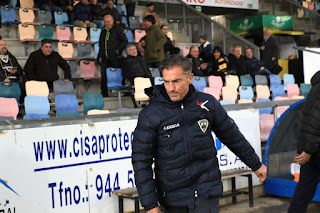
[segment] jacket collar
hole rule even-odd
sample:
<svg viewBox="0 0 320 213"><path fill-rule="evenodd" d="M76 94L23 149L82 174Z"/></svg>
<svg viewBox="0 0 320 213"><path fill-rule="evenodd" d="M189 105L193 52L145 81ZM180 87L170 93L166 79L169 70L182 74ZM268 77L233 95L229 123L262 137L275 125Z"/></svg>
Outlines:
<svg viewBox="0 0 320 213"><path fill-rule="evenodd" d="M319 83L320 81L320 71L319 71L315 73L311 79L311 85L313 86Z"/></svg>

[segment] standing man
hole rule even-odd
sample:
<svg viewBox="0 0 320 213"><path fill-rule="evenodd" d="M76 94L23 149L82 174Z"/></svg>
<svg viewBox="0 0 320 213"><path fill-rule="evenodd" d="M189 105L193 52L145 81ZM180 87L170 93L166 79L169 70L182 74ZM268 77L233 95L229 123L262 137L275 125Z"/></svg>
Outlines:
<svg viewBox="0 0 320 213"><path fill-rule="evenodd" d="M132 161L135 174L135 180L141 203L147 213L160 213L158 201L164 207L166 213L219 213L219 197L223 192L218 160L216 156L217 152L211 132L213 130L216 136L245 163L249 166L263 182L266 177L266 168L260 161L250 144L241 133L236 125L217 100L210 95L196 91L192 84L193 76L191 72L192 64L190 60L178 55L172 55L162 61L160 67L163 73L164 84L146 89L146 93L150 98L150 104L140 112L132 146ZM156 163L153 171L152 162ZM155 180L152 176L155 171Z"/></svg>
<svg viewBox="0 0 320 213"><path fill-rule="evenodd" d="M157 25L155 25L155 20L154 16L150 15L147 15L143 20L143 25L146 30L145 45L145 58L147 63L149 67L154 68L158 68L160 63L164 58L165 57L164 52L164 44L165 44L167 40L165 36Z"/></svg>
<svg viewBox="0 0 320 213"><path fill-rule="evenodd" d="M297 150L298 156L294 158L294 162L301 165L300 172L300 178L296 188L287 213L303 213L307 212L307 208L309 204L313 198L316 192L318 183L320 182L320 125L319 121L320 111L320 70L311 78L311 83L312 87L308 95L304 104L299 136L297 142Z"/></svg>
<svg viewBox="0 0 320 213"><path fill-rule="evenodd" d="M108 97L107 81L106 68L110 67L117 68L121 68L121 58L122 52L126 47L128 43L127 36L126 38L125 32L119 25L115 24L112 16L107 14L104 18L105 27L102 29L99 40L99 48L98 59L101 65L101 92L104 97Z"/></svg>
<svg viewBox="0 0 320 213"><path fill-rule="evenodd" d="M270 29L266 29L264 32L264 39L260 48L261 52L261 60L264 62L264 66L269 70L272 72L273 64L273 63L277 63L277 61L279 54L279 49L276 41L272 36L271 37L272 33Z"/></svg>
<svg viewBox="0 0 320 213"><path fill-rule="evenodd" d="M25 65L24 70L27 80L46 81L50 90L53 91L53 82L59 79L57 72L59 66L64 72L64 81L70 81L71 75L70 67L66 61L56 52L52 50L52 41L47 39L41 40L41 47L37 50L31 53Z"/></svg>

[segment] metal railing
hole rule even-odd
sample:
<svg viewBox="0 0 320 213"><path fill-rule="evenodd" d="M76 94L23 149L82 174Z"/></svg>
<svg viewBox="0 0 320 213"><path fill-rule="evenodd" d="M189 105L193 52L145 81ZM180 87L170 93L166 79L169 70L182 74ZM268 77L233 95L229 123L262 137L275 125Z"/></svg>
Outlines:
<svg viewBox="0 0 320 213"><path fill-rule="evenodd" d="M211 41L213 46L219 46L223 49L224 53L230 53L233 46L241 46L242 49L247 48L251 48L256 58L260 58L260 54L259 47L247 40L233 32L204 14L198 11L193 7L185 3L181 0L171 1L164 0L164 2L153 2L155 5L155 10L159 15L160 17L164 18L173 30L181 32L185 36L189 37L192 43L199 43L199 36L205 32L208 36L208 40ZM139 5L145 5L147 1L138 1Z"/></svg>

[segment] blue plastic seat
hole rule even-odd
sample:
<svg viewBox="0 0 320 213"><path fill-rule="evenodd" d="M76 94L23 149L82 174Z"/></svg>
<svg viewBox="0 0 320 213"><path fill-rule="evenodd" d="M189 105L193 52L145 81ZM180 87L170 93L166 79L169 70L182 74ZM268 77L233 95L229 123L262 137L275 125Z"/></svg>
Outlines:
<svg viewBox="0 0 320 213"><path fill-rule="evenodd" d="M99 28L90 28L90 40L94 42L99 42L99 38L101 33L101 29Z"/></svg>
<svg viewBox="0 0 320 213"><path fill-rule="evenodd" d="M66 24L69 20L68 16L66 12L58 12L56 11L54 12L55 24L58 25L71 27L75 26L71 24Z"/></svg>
<svg viewBox="0 0 320 213"><path fill-rule="evenodd" d="M70 117L78 116L82 115L78 112L57 112L56 115L56 117Z"/></svg>
<svg viewBox="0 0 320 213"><path fill-rule="evenodd" d="M97 59L98 58L99 48L99 43L95 43L94 46L95 58Z"/></svg>
<svg viewBox="0 0 320 213"><path fill-rule="evenodd" d="M89 110L96 109L103 110L104 106L104 100L102 94L99 94L87 93L83 95L83 101L84 111L84 115L87 115L87 113Z"/></svg>
<svg viewBox="0 0 320 213"><path fill-rule="evenodd" d="M42 10L38 10L38 19L40 24L51 24L52 20L52 13L49 11Z"/></svg>
<svg viewBox="0 0 320 213"><path fill-rule="evenodd" d="M127 19L127 17L126 16L122 16L122 23L126 25L127 28L129 25Z"/></svg>
<svg viewBox="0 0 320 213"><path fill-rule="evenodd" d="M21 92L19 84L15 82L9 82L11 83L5 82L0 82L0 97L10 98L14 98L18 101L16 102L19 103L19 99L21 95Z"/></svg>
<svg viewBox="0 0 320 213"><path fill-rule="evenodd" d="M251 76L248 76L242 75L241 74L240 79L241 86L248 86L253 87L253 80Z"/></svg>
<svg viewBox="0 0 320 213"><path fill-rule="evenodd" d="M276 99L274 98L281 96L279 97L284 97L285 95L285 93L284 86L280 84L274 84L276 85L272 85L270 86L270 90L272 93L272 100Z"/></svg>
<svg viewBox="0 0 320 213"><path fill-rule="evenodd" d="M280 85L281 83L281 79L279 75L271 75L269 76L270 82L270 86L273 85Z"/></svg>
<svg viewBox="0 0 320 213"><path fill-rule="evenodd" d="M12 8L5 7L1 7L1 20L2 24L16 24L21 23L16 21L16 13L14 9Z"/></svg>
<svg viewBox="0 0 320 213"><path fill-rule="evenodd" d="M198 76L194 76L193 79L192 83L194 87L195 87L197 91L202 92L203 92L203 89L208 86L207 85L205 78L205 77Z"/></svg>
<svg viewBox="0 0 320 213"><path fill-rule="evenodd" d="M73 95L75 94L73 82L72 81L68 81L58 80L53 82L53 86L54 94L55 96L61 94Z"/></svg>
<svg viewBox="0 0 320 213"><path fill-rule="evenodd" d="M56 111L59 112L76 112L78 109L78 101L76 96L74 95L73 95L60 94L55 96L55 103Z"/></svg>
<svg viewBox="0 0 320 213"><path fill-rule="evenodd" d="M300 86L301 95L305 97L306 98L311 88L311 84L301 83Z"/></svg>
<svg viewBox="0 0 320 213"><path fill-rule="evenodd" d="M292 74L285 74L283 75L284 89L287 90L287 84L295 84L295 82L294 75Z"/></svg>
<svg viewBox="0 0 320 213"><path fill-rule="evenodd" d="M82 59L86 58L90 58L92 50L91 45L92 44L86 43L78 43L77 46L78 57L82 58Z"/></svg>
<svg viewBox="0 0 320 213"><path fill-rule="evenodd" d="M25 116L24 114L23 120L36 119L46 118L50 118L50 115L48 114L26 114Z"/></svg>
<svg viewBox="0 0 320 213"><path fill-rule="evenodd" d="M133 34L131 30L126 30L126 33L125 33L129 43L132 42L133 42Z"/></svg>
<svg viewBox="0 0 320 213"><path fill-rule="evenodd" d="M123 81L122 72L121 68L114 68L110 67L106 69L107 77L107 84L109 89L116 89L127 88L132 87L129 85L122 85L122 79Z"/></svg>
<svg viewBox="0 0 320 213"><path fill-rule="evenodd" d="M247 99L252 100L254 96L253 90L251 86L241 86L239 87L240 99Z"/></svg>
<svg viewBox="0 0 320 213"><path fill-rule="evenodd" d="M227 105L236 104L234 103L236 102L232 101L221 100L220 103L222 105Z"/></svg>
<svg viewBox="0 0 320 213"><path fill-rule="evenodd" d="M259 115L262 114L270 114L272 111L272 107L267 107L265 108L259 108ZM265 99L261 98L256 101L258 102L270 102L270 99Z"/></svg>
<svg viewBox="0 0 320 213"><path fill-rule="evenodd" d="M266 76L264 75L255 75L255 84L258 85L268 85L268 80Z"/></svg>
<svg viewBox="0 0 320 213"><path fill-rule="evenodd" d="M48 97L44 96L26 96L24 101L25 109L26 114L48 114L48 113L50 110L50 106L49 102Z"/></svg>
<svg viewBox="0 0 320 213"><path fill-rule="evenodd" d="M118 4L117 3L116 8L118 11L121 16L122 14L122 7L121 9L122 4Z"/></svg>
<svg viewBox="0 0 320 213"><path fill-rule="evenodd" d="M163 84L164 82L162 77L158 76L159 77L155 77L154 80L154 84L157 85Z"/></svg>
<svg viewBox="0 0 320 213"><path fill-rule="evenodd" d="M52 26L44 25L40 25L39 28L39 37L41 40L45 39L49 39L51 40L53 36L54 32Z"/></svg>

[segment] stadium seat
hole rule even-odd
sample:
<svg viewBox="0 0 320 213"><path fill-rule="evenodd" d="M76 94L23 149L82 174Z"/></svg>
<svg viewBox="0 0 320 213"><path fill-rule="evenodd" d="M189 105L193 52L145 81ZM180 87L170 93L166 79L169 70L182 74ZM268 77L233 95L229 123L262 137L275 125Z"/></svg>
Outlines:
<svg viewBox="0 0 320 213"><path fill-rule="evenodd" d="M78 57L82 59L89 58L91 57L92 47L91 49L91 44L85 43L78 43L77 45L77 49Z"/></svg>
<svg viewBox="0 0 320 213"><path fill-rule="evenodd" d="M145 30L136 29L134 32L135 36L135 42L138 43L139 42L141 38L143 38L146 34Z"/></svg>
<svg viewBox="0 0 320 213"><path fill-rule="evenodd" d="M121 5L123 4L118 4L117 3L116 8L118 11L121 16L122 14L122 10Z"/></svg>
<svg viewBox="0 0 320 213"><path fill-rule="evenodd" d="M311 84L301 83L300 86L301 95L302 95L306 98L311 88Z"/></svg>
<svg viewBox="0 0 320 213"><path fill-rule="evenodd" d="M35 119L50 118L50 115L48 114L26 114L25 116L24 114L23 120Z"/></svg>
<svg viewBox="0 0 320 213"><path fill-rule="evenodd" d="M44 39L48 39L52 40L53 34L54 33L53 30L52 26L44 25L40 25L39 28L39 37L42 41Z"/></svg>
<svg viewBox="0 0 320 213"><path fill-rule="evenodd" d="M90 40L94 42L99 42L99 38L101 33L101 29L99 28L90 28Z"/></svg>
<svg viewBox="0 0 320 213"><path fill-rule="evenodd" d="M160 70L157 68L149 68L149 69L151 73L152 77L156 77L161 76L160 74Z"/></svg>
<svg viewBox="0 0 320 213"><path fill-rule="evenodd" d="M205 77L198 76L194 76L193 79L192 83L196 90L200 92L203 92L203 90L206 86L207 88L207 85Z"/></svg>
<svg viewBox="0 0 320 213"><path fill-rule="evenodd" d="M21 23L16 21L16 13L14 9L12 8L5 7L1 7L1 20L2 24L16 24Z"/></svg>
<svg viewBox="0 0 320 213"><path fill-rule="evenodd" d="M134 88L135 90L134 97L136 101L148 101L149 99L149 97L144 93L144 89L152 86L151 82L149 78L137 77L134 80Z"/></svg>
<svg viewBox="0 0 320 213"><path fill-rule="evenodd" d="M214 88L221 91L221 89L223 86L223 82L221 76L216 76L212 75L208 77L208 81L209 87Z"/></svg>
<svg viewBox="0 0 320 213"><path fill-rule="evenodd" d="M292 74L285 74L283 75L284 89L287 90L287 84L294 84L295 82L294 75Z"/></svg>
<svg viewBox="0 0 320 213"><path fill-rule="evenodd" d="M73 27L75 25L69 24L66 23L70 21L69 20L68 16L66 12L59 12L55 11L54 14L55 24L57 25L69 27Z"/></svg>
<svg viewBox="0 0 320 213"><path fill-rule="evenodd" d="M293 95L291 99L304 99L305 97L301 95L294 95L294 97Z"/></svg>
<svg viewBox="0 0 320 213"><path fill-rule="evenodd" d="M255 84L258 85L268 85L268 80L266 76L264 75L255 75Z"/></svg>
<svg viewBox="0 0 320 213"><path fill-rule="evenodd" d="M256 99L261 99L259 98L268 99L270 98L270 91L268 86L266 85L257 85L256 88Z"/></svg>
<svg viewBox="0 0 320 213"><path fill-rule="evenodd" d="M68 41L72 42L71 41L70 39L71 35L71 31L69 27L61 26L56 26L57 39L61 41L67 42ZM74 41L73 39L72 41Z"/></svg>
<svg viewBox="0 0 320 213"><path fill-rule="evenodd" d="M237 92L237 88L233 87L224 86L223 88L222 86L222 99L225 101L233 101L235 104L235 100L236 101L238 96Z"/></svg>
<svg viewBox="0 0 320 213"><path fill-rule="evenodd" d="M71 71L71 78L80 78L80 72L78 72L77 65L77 61L67 61L68 65L69 64Z"/></svg>
<svg viewBox="0 0 320 213"><path fill-rule="evenodd" d="M154 83L155 85L159 85L164 83L163 78L159 76L155 77L154 78Z"/></svg>
<svg viewBox="0 0 320 213"><path fill-rule="evenodd" d="M251 99L252 100L254 96L253 90L251 86L240 86L239 89L240 99L249 99L249 100Z"/></svg>
<svg viewBox="0 0 320 213"><path fill-rule="evenodd" d="M241 86L248 86L253 87L253 80L251 76L242 75L241 74L240 79Z"/></svg>
<svg viewBox="0 0 320 213"><path fill-rule="evenodd" d="M18 104L15 98L8 98L0 97L0 116L3 117L13 117L16 121L17 116L19 112L19 109Z"/></svg>
<svg viewBox="0 0 320 213"><path fill-rule="evenodd" d="M133 34L131 30L125 30L125 33L129 43L132 42L133 42Z"/></svg>
<svg viewBox="0 0 320 213"><path fill-rule="evenodd" d="M72 81L57 80L53 82L53 86L54 94L55 96L60 94L75 95L74 85Z"/></svg>
<svg viewBox="0 0 320 213"><path fill-rule="evenodd" d="M44 81L28 81L25 83L26 91L26 95L29 96L43 96L48 97L49 93L49 89L47 83Z"/></svg>
<svg viewBox="0 0 320 213"><path fill-rule="evenodd" d="M238 104L253 103L253 100L251 99L239 99L238 102Z"/></svg>
<svg viewBox="0 0 320 213"><path fill-rule="evenodd" d="M279 106L277 107L276 108L277 118L278 118L291 106ZM277 97L276 96L275 101L285 100L289 100L289 98L287 97Z"/></svg>
<svg viewBox="0 0 320 213"><path fill-rule="evenodd" d="M183 56L186 57L189 53L190 51L190 47L192 47L188 45L184 45L183 48Z"/></svg>
<svg viewBox="0 0 320 213"><path fill-rule="evenodd" d="M264 108L259 108L259 112L260 116L262 114L270 114L272 111L272 107L268 107ZM270 99L259 98L258 100L257 98L257 102L270 102Z"/></svg>
<svg viewBox="0 0 320 213"><path fill-rule="evenodd" d="M225 85L228 87L234 87L236 89L240 86L239 79L240 78L236 75L226 75L225 78Z"/></svg>
<svg viewBox="0 0 320 213"><path fill-rule="evenodd" d="M56 115L56 117L70 117L78 116L82 115L78 112L57 112Z"/></svg>
<svg viewBox="0 0 320 213"><path fill-rule="evenodd" d="M134 16L129 16L128 18L129 22L129 24L128 22L130 28L134 29L138 29L141 28L141 24L139 18L140 17Z"/></svg>
<svg viewBox="0 0 320 213"><path fill-rule="evenodd" d="M220 96L221 92L218 90L214 88L208 87L207 87L203 89L203 92L211 95L217 99L218 101L220 100Z"/></svg>
<svg viewBox="0 0 320 213"><path fill-rule="evenodd" d="M292 98L294 96L299 96L300 94L300 90L297 84L287 84L287 94L288 98Z"/></svg>
<svg viewBox="0 0 320 213"><path fill-rule="evenodd" d="M171 41L175 41L174 40L172 32L168 31L167 32L167 37L170 38Z"/></svg>
<svg viewBox="0 0 320 213"><path fill-rule="evenodd" d="M271 131L274 125L274 115L268 114L262 114L259 116L260 132L260 140L263 141L267 141L269 137Z"/></svg>
<svg viewBox="0 0 320 213"><path fill-rule="evenodd" d="M94 109L103 110L104 106L104 100L102 94L99 94L87 93L83 95L83 99L84 115L87 115L87 112L90 110Z"/></svg>
<svg viewBox="0 0 320 213"><path fill-rule="evenodd" d="M128 22L127 17L122 15L122 24L124 24L126 28L126 30L129 26Z"/></svg>
<svg viewBox="0 0 320 213"><path fill-rule="evenodd" d="M73 45L70 43L58 42L58 51L62 58L66 59L66 60L74 58L72 57L73 55L73 50L74 52Z"/></svg>
<svg viewBox="0 0 320 213"><path fill-rule="evenodd" d="M52 13L49 11L42 10L38 10L38 20L40 24L51 24L52 20Z"/></svg>
<svg viewBox="0 0 320 213"><path fill-rule="evenodd" d="M102 110L92 109L94 110L89 110L87 113L87 115L93 115L106 114L110 114L110 111L108 110Z"/></svg>
<svg viewBox="0 0 320 213"><path fill-rule="evenodd" d="M220 100L220 104L223 105L231 105L236 103L233 101Z"/></svg>
<svg viewBox="0 0 320 213"><path fill-rule="evenodd" d="M14 117L10 116L11 117L1 116L0 117L0 121L13 120L15 120Z"/></svg>
<svg viewBox="0 0 320 213"><path fill-rule="evenodd" d="M35 33L35 29L33 25L18 24L20 25L18 25L20 41L22 42L27 41L40 41L40 39L34 39Z"/></svg>
<svg viewBox="0 0 320 213"><path fill-rule="evenodd" d="M270 86L275 85L280 85L281 83L281 79L279 75L271 75L269 76L270 82Z"/></svg>
<svg viewBox="0 0 320 213"><path fill-rule="evenodd" d="M9 98L15 98L17 102L18 103L19 103L20 95L21 97L21 92L19 84L15 82L0 82L0 97Z"/></svg>
<svg viewBox="0 0 320 213"><path fill-rule="evenodd" d="M78 27L73 27L73 32L74 40L77 42L85 42L92 43L92 41L87 41L87 38L88 36L86 28Z"/></svg>
<svg viewBox="0 0 320 213"><path fill-rule="evenodd" d="M60 94L55 96L55 104L56 112L76 112L78 109L78 101L76 96L74 95Z"/></svg>
<svg viewBox="0 0 320 213"><path fill-rule="evenodd" d="M94 61L81 60L80 63L80 77L83 78L85 79L83 80L98 79L101 77L95 77L96 68L95 63Z"/></svg>
<svg viewBox="0 0 320 213"><path fill-rule="evenodd" d="M270 90L272 93L272 100L276 99L274 98L277 97L284 97L285 95L285 93L284 86L280 84L274 84L270 86Z"/></svg>
<svg viewBox="0 0 320 213"><path fill-rule="evenodd" d="M32 10L21 8L20 10L19 8L19 12L20 22L23 24L27 24L25 25L32 24L36 24L34 23L35 15L33 10Z"/></svg>
<svg viewBox="0 0 320 213"><path fill-rule="evenodd" d="M48 97L42 96L26 96L24 102L25 110L26 114L48 114L48 113L50 110L50 106L49 102Z"/></svg>
<svg viewBox="0 0 320 213"><path fill-rule="evenodd" d="M34 6L34 0L20 0L20 7L23 8L33 8Z"/></svg>
<svg viewBox="0 0 320 213"><path fill-rule="evenodd" d="M95 43L94 46L95 58L97 59L98 58L99 50L99 43Z"/></svg>

